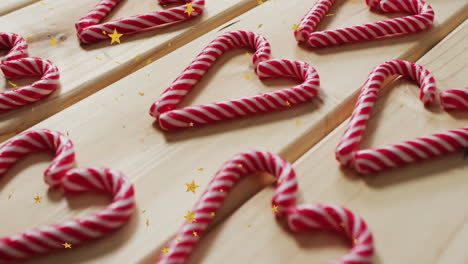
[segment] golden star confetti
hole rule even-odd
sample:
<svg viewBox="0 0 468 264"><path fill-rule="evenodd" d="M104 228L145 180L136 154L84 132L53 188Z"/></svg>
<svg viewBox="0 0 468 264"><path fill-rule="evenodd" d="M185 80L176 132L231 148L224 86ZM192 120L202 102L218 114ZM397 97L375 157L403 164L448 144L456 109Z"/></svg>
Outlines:
<svg viewBox="0 0 468 264"><path fill-rule="evenodd" d="M258 0L257 3L259 5L263 4L264 2L262 0Z"/></svg>
<svg viewBox="0 0 468 264"><path fill-rule="evenodd" d="M334 14L326 14L327 17L336 15Z"/></svg>
<svg viewBox="0 0 468 264"><path fill-rule="evenodd" d="M251 228L252 225L250 224L248 224L248 228Z"/></svg>
<svg viewBox="0 0 468 264"><path fill-rule="evenodd" d="M292 105L291 104L289 101L285 101L285 103L288 107Z"/></svg>
<svg viewBox="0 0 468 264"><path fill-rule="evenodd" d="M52 46L56 46L57 42L57 39L55 37L51 36L49 40Z"/></svg>
<svg viewBox="0 0 468 264"><path fill-rule="evenodd" d="M300 126L301 125L301 121L300 120L296 120L295 122L296 126Z"/></svg>
<svg viewBox="0 0 468 264"><path fill-rule="evenodd" d="M263 24L259 24L258 27L258 28L262 28Z"/></svg>
<svg viewBox="0 0 468 264"><path fill-rule="evenodd" d="M113 61L117 64L120 65L122 63L119 61Z"/></svg>
<svg viewBox="0 0 468 264"><path fill-rule="evenodd" d="M137 61L141 59L141 56L140 55L136 55L135 57L135 61Z"/></svg>
<svg viewBox="0 0 468 264"><path fill-rule="evenodd" d="M137 93L141 96L142 96L146 95L142 92Z"/></svg>
<svg viewBox="0 0 468 264"><path fill-rule="evenodd" d="M111 34L106 35L111 38L111 43L112 45L115 41L116 42L120 44L121 43L120 38L121 36L122 38L123 34L119 34L116 29L113 30L115 31Z"/></svg>
<svg viewBox="0 0 468 264"><path fill-rule="evenodd" d="M246 56L248 57L252 55L248 52L246 52L245 55Z"/></svg>
<svg viewBox="0 0 468 264"><path fill-rule="evenodd" d="M12 87L17 88L18 86L14 83L10 81L8 81L8 85L9 83Z"/></svg>
<svg viewBox="0 0 468 264"><path fill-rule="evenodd" d="M281 183L282 181L282 179L278 179L277 182L277 183Z"/></svg>
<svg viewBox="0 0 468 264"><path fill-rule="evenodd" d="M219 188L219 192L223 192L225 191L221 188L220 190Z"/></svg>
<svg viewBox="0 0 468 264"><path fill-rule="evenodd" d="M186 192L192 192L194 194L196 193L196 189L200 187L200 186L195 184L194 180L193 179L191 183L188 183L184 184L188 187L187 188Z"/></svg>
<svg viewBox="0 0 468 264"><path fill-rule="evenodd" d="M46 5L46 3L42 1L38 2L42 5Z"/></svg>
<svg viewBox="0 0 468 264"><path fill-rule="evenodd" d="M358 243L358 239L354 239L354 244L357 244Z"/></svg>
<svg viewBox="0 0 468 264"><path fill-rule="evenodd" d="M183 12L185 13L189 16L191 16L191 13L195 11L194 7L193 9L193 5L192 3L188 3L186 6L186 10Z"/></svg>
<svg viewBox="0 0 468 264"><path fill-rule="evenodd" d="M251 80L251 78L249 74L245 74L247 75L244 75L244 78L247 80Z"/></svg>
<svg viewBox="0 0 468 264"><path fill-rule="evenodd" d="M151 59L147 59L146 61L146 65L148 65L152 63L152 60Z"/></svg>
<svg viewBox="0 0 468 264"><path fill-rule="evenodd" d="M240 163L236 165L238 166L236 167L242 168L244 166Z"/></svg>
<svg viewBox="0 0 468 264"><path fill-rule="evenodd" d="M197 232L195 231L192 232L193 236L198 237L199 237Z"/></svg>
<svg viewBox="0 0 468 264"><path fill-rule="evenodd" d="M183 217L190 223L195 222L196 222L195 216L196 218L196 213L191 213L190 210L187 213L187 215Z"/></svg>
<svg viewBox="0 0 468 264"><path fill-rule="evenodd" d="M165 247L160 251L165 254L169 253L169 252L168 248Z"/></svg>
<svg viewBox="0 0 468 264"><path fill-rule="evenodd" d="M196 169L201 172L204 171L204 168L198 168L200 169Z"/></svg>
<svg viewBox="0 0 468 264"><path fill-rule="evenodd" d="M211 216L215 217L214 216L217 214L215 212L211 212Z"/></svg>
<svg viewBox="0 0 468 264"><path fill-rule="evenodd" d="M292 28L291 29L295 31L297 31L299 29L299 25L298 24L294 24Z"/></svg>
<svg viewBox="0 0 468 264"><path fill-rule="evenodd" d="M42 197L38 195L35 197L34 196L34 200L36 204L41 203Z"/></svg>
<svg viewBox="0 0 468 264"><path fill-rule="evenodd" d="M273 205L272 208L273 213L276 213L274 214L278 213L278 206L277 205Z"/></svg>
<svg viewBox="0 0 468 264"><path fill-rule="evenodd" d="M176 241L180 243L181 241L181 239L180 238L176 238Z"/></svg>
<svg viewBox="0 0 468 264"><path fill-rule="evenodd" d="M70 248L71 249L72 248L72 244L70 244L66 242L63 244L61 244L65 247L63 248Z"/></svg>
<svg viewBox="0 0 468 264"><path fill-rule="evenodd" d="M101 61L103 59L100 57L96 57L96 59Z"/></svg>
<svg viewBox="0 0 468 264"><path fill-rule="evenodd" d="M192 122L190 122L189 125L190 127L194 127L194 123Z"/></svg>
<svg viewBox="0 0 468 264"><path fill-rule="evenodd" d="M145 223L148 228L150 224L150 223L149 219L146 219Z"/></svg>

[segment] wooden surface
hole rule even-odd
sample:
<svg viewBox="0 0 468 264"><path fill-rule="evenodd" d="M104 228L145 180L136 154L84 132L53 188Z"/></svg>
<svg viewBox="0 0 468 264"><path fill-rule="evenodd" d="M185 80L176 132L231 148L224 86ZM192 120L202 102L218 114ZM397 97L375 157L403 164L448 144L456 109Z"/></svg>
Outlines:
<svg viewBox="0 0 468 264"><path fill-rule="evenodd" d="M167 240L179 227L187 210L191 208L201 192L221 164L236 153L255 148L275 152L293 162L337 126L349 115L357 91L371 69L385 60L397 58L415 60L420 57L466 18L468 6L465 0L454 0L449 7L444 0L429 0L437 12L435 26L429 31L411 36L328 49L312 50L297 46L292 35L291 26L298 22L311 4L309 0L286 1L279 0L268 2L224 24L236 23L221 32L237 29L253 30L267 37L271 44L274 57L304 60L311 63L320 73L322 85L320 99L287 111L214 125L183 132L162 133L148 114L149 106L208 42L221 33L217 29L167 55L44 121L33 128L47 128L68 133L76 146L78 166L106 166L121 170L134 182L137 193L138 211L127 226L114 234L96 242L35 260L29 263L151 263ZM91 196L73 198L68 201L55 191L48 192L40 177L51 157L44 154L25 159L0 180L0 206L16 221L8 221L0 230L3 236L29 228L58 222L91 212L104 204L106 200ZM94 92L116 74L122 76L130 72L146 60L134 63L133 57L144 48L155 56L153 51L167 44L173 33L158 35L166 40L165 44L154 44L156 38L145 35L128 37L121 45L110 47L106 44L98 44L99 48L88 50L83 54L76 42L65 41L71 48L53 50L47 38L32 36L31 55L53 59L68 56L67 62L58 60L67 70L63 72L78 88L69 90L70 98L81 98L88 90ZM229 53L217 63L183 104L197 104L258 93L290 86L296 83L288 80L261 82L256 78L245 49ZM327 17L321 29L380 20L382 16L368 12L364 3L356 1L339 5L330 12L337 15ZM265 186L256 178L251 178L241 184L218 215L218 222ZM33 124L37 117L54 112L61 99L52 99L34 108L34 114L12 116L0 124L0 129L16 129L18 123ZM101 56L107 59L81 67L79 61L88 56ZM194 180L201 186L196 195L185 192L185 184ZM189 29L175 39L187 42L193 38L194 30ZM13 13L32 14L32 5ZM33 199L36 194L45 197L40 205L35 205ZM114 67L113 60L126 60L125 66ZM234 14L225 11L212 19L216 19ZM6 23L6 16L0 19L0 27ZM43 31L44 26L31 25ZM252 80L244 79L247 73ZM70 31L68 36L74 36L74 31ZM90 67L98 72L89 72ZM62 87L61 96L66 89ZM297 8L302 5L308 8Z"/></svg>
<svg viewBox="0 0 468 264"><path fill-rule="evenodd" d="M362 178L351 170L341 168L334 157L334 150L345 128L345 122L294 164L298 177L300 193L300 203L335 203L346 207L361 215L373 232L377 254L374 263L468 263L468 255L466 250L468 210L462 205L468 198L468 180L466 176L468 161L462 152L405 167L368 176ZM270 207L274 187L269 187L251 199L205 237L193 257L191 263L322 263L341 256L349 249L349 245L338 236L326 233L313 233L297 235L289 233L276 222ZM399 80L390 85L391 89L381 96L375 108L362 147L370 147L393 143L450 129L466 126L468 113L447 114L436 107L426 110L418 99L419 90L416 83ZM418 62L433 73L440 89L466 86L468 70L468 21Z"/></svg>
<svg viewBox="0 0 468 264"><path fill-rule="evenodd" d="M98 0L61 0L59 1L43 1L32 4L0 18L0 32L14 32L28 39L30 55L52 60L59 68L61 75L61 87L47 99L21 109L0 114L0 140L3 140L33 125L47 117L88 96L147 64L149 58L152 62L234 17L257 5L257 1L251 0L232 1L228 0L219 0L208 4L203 15L179 24L121 38L122 44L110 45L110 40L88 45L80 45L77 39L74 23L96 4ZM130 1L126 0L119 4L106 20L144 13L162 8L153 0ZM11 88L11 84L0 80L0 89ZM51 38L57 39L55 47L50 42ZM18 85L25 83L20 81Z"/></svg>
<svg viewBox="0 0 468 264"><path fill-rule="evenodd" d="M33 2L37 2L40 0L2 0L0 3L0 16L4 15L19 9L30 4L35 3Z"/></svg>

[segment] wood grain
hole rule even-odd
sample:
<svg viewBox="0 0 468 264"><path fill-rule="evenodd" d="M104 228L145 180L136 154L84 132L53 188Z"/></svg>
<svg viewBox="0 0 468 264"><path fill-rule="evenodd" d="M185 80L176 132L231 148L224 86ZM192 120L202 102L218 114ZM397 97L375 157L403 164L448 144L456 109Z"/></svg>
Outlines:
<svg viewBox="0 0 468 264"><path fill-rule="evenodd" d="M37 2L40 0L2 0L0 3L0 16L4 15L19 9L30 4L35 3L33 2Z"/></svg>
<svg viewBox="0 0 468 264"><path fill-rule="evenodd" d="M465 248L468 238L467 228L468 210L461 206L468 198L468 180L466 176L468 164L463 152L368 176L363 178L350 170L341 168L334 157L334 150L346 126L345 122L294 164L298 177L301 203L334 203L344 206L363 216L373 231L377 255L374 263L468 263L468 257ZM230 217L210 232L203 240L190 263L322 263L343 255L350 246L338 236L325 233L292 234L275 221L270 206L273 188L267 188L247 202ZM437 107L426 109L419 102L417 84L407 81L397 80L390 85L390 89L379 100L369 124L363 147L383 145L464 126L468 118L468 113L455 112L448 114ZM468 70L468 21L417 62L433 72L440 90L466 86Z"/></svg>
<svg viewBox="0 0 468 264"><path fill-rule="evenodd" d="M151 263L161 248L183 221L183 217L192 206L201 191L195 195L185 192L185 183L195 180L203 189L221 164L236 153L255 148L274 152L294 161L345 119L350 113L354 96L370 70L384 60L397 58L414 60L420 57L462 21L468 7L464 0L453 1L450 9L443 0L429 0L438 13L436 26L427 32L403 38L359 44L330 49L310 50L297 46L292 35L291 26L298 22L305 12L301 5L310 7L310 0L284 1L270 1L227 23L220 32L215 30L72 106L34 127L47 128L69 133L76 147L78 166L107 166L123 171L135 184L139 211L127 226L113 235L93 243L35 260L35 263ZM222 32L234 29L254 30L267 37L272 45L274 57L306 60L316 67L322 78L322 92L319 100L287 111L198 128L182 132L162 133L148 114L150 105L207 43ZM47 155L38 155L25 160L1 180L0 207L11 213L12 220L0 228L1 234L11 234L32 226L54 223L94 211L96 206L86 208L87 204L96 204L96 197L74 198L68 203L53 191L48 192L43 184L28 184L38 180L47 164ZM294 82L286 80L260 82L256 77L244 49L226 55L217 63L182 105L196 104L243 96L291 86ZM336 16L328 17L323 26L332 27L382 19L380 15L369 13L364 3L347 2L332 11ZM238 192L231 196L218 216L218 222L265 186L259 178L252 178L240 184ZM32 198L37 194L47 197L40 206L34 205ZM247 73L252 80L244 79ZM98 200L97 207L105 201Z"/></svg>
<svg viewBox="0 0 468 264"><path fill-rule="evenodd" d="M111 45L109 41L86 45L80 45L77 39L74 23L98 2L95 0L85 0L81 1L67 0L60 1L43 1L35 3L0 18L0 32L14 32L28 39L30 56L51 59L59 68L61 75L61 88L55 92L47 99L21 109L0 114L0 140L3 140L33 125L51 115L88 96L134 71L141 68L229 20L258 5L256 0L244 0L238 1L222 0L207 4L205 12L200 16L188 21L175 25L147 31L143 33L121 37L122 44ZM131 1L123 0L106 19L109 20L148 12L152 10L163 9L153 0ZM12 88L8 82L0 80L0 89ZM54 47L50 41L53 37L58 41ZM20 81L18 85L25 84Z"/></svg>

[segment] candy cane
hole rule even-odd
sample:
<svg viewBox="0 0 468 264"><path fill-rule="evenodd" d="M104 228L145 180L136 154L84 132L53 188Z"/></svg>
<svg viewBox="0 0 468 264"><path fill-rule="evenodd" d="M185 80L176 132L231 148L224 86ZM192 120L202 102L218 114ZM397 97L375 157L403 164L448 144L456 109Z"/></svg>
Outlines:
<svg viewBox="0 0 468 264"><path fill-rule="evenodd" d="M421 87L420 99L426 105L430 104L434 101L436 92L435 81L430 72L425 69L421 66L411 62L395 60L393 61L388 61L374 69L363 87L359 98L349 122L348 126L336 149L336 158L342 165L353 167L360 173L369 173L389 168L401 166L405 164L446 154L463 148L468 147L468 127L453 130L395 144L372 149L358 150L362 137L364 133L374 105L376 101L383 82L388 76L399 74L417 81Z"/></svg>
<svg viewBox="0 0 468 264"><path fill-rule="evenodd" d="M10 90L0 93L0 110L9 110L18 108L37 101L47 96L58 88L59 80L59 73L58 69L51 61L38 58L27 57L27 45L25 40L17 34L9 33L0 33L0 48L6 49L10 49L5 58L0 64L0 68L4 75L8 79L41 76L41 78L33 83L19 88Z"/></svg>
<svg viewBox="0 0 468 264"><path fill-rule="evenodd" d="M447 90L440 92L440 97L442 106L447 110L453 110L457 109L460 110L468 110L468 87L464 88L459 88Z"/></svg>
<svg viewBox="0 0 468 264"><path fill-rule="evenodd" d="M319 77L315 69L307 63L303 62L283 59L279 60L269 60L271 52L269 44L265 38L252 32L242 31L235 31L226 33L218 37L207 46L183 72L150 108L150 115L158 119L161 128L165 130L182 129L221 121L251 115L279 110L303 103L312 99L318 91L319 83ZM199 81L221 55L227 51L236 48L251 48L255 50L252 60L257 74L260 78L286 77L300 80L304 82L294 87L244 98L176 109L175 108Z"/></svg>
<svg viewBox="0 0 468 264"><path fill-rule="evenodd" d="M226 197L237 182L244 176L257 172L267 172L277 177L277 183L272 201L272 205L279 210L276 214L277 218L286 217L290 227L294 231L300 231L314 229L330 229L340 232L353 241L354 245L350 253L334 263L347 264L359 264L370 263L373 255L373 243L372 236L363 220L347 209L335 206L318 204L314 205L304 205L296 206L296 194L298 187L294 170L288 162L271 153L258 151L251 151L238 154L229 161L218 171L197 203L192 211L195 215L194 220L185 222L180 230L167 247L168 253L162 254L157 263L162 264L180 264L185 263L203 234L206 230ZM198 236L193 236L195 231Z"/></svg>
<svg viewBox="0 0 468 264"><path fill-rule="evenodd" d="M111 33L115 30L122 34L129 34L138 32L159 26L177 23L191 18L197 16L203 12L205 0L160 0L160 4L179 3L187 3L181 6L130 17L99 24L121 0L100 0L99 3L75 24L79 38L82 43L90 43L109 38L105 34ZM185 11L191 7L194 11L190 13Z"/></svg>
<svg viewBox="0 0 468 264"><path fill-rule="evenodd" d="M0 175L5 173L11 166L24 156L33 152L48 150L55 152L55 156L45 173L45 181L52 187L62 187L66 194L73 194L91 191L105 192L113 197L111 204L105 208L89 216L82 217L60 224L31 230L0 239L0 263L8 263L29 258L39 254L44 254L64 247L63 243L69 243L77 245L88 240L99 238L121 227L130 217L134 208L134 192L133 187L123 174L117 171L105 168L72 169L75 155L72 142L61 133L43 129L23 133L11 139L0 147Z"/></svg>
<svg viewBox="0 0 468 264"><path fill-rule="evenodd" d="M298 28L294 33L297 41L302 42L307 41L311 47L324 47L349 43L358 42L419 32L429 28L433 23L435 13L430 5L421 0L365 0L368 6L373 9L387 13L400 12L407 12L415 15L398 18L390 19L368 24L318 32L314 32L317 26L333 5L336 0L318 0L303 19L301 21Z"/></svg>

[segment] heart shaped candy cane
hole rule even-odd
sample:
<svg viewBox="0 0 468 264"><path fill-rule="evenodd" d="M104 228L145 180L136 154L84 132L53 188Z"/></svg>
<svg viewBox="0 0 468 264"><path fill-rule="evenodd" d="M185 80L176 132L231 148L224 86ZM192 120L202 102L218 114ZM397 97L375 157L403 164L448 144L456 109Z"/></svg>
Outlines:
<svg viewBox="0 0 468 264"><path fill-rule="evenodd" d="M318 91L319 83L319 77L315 69L307 63L298 61L282 59L276 60L269 60L270 54L270 46L266 39L252 32L242 31L235 31L223 34L210 43L183 72L150 108L150 115L157 118L162 129L167 130L181 129L256 114L275 111L306 102L314 97ZM257 75L261 78L286 77L300 80L304 82L294 87L249 97L195 106L191 106L179 109L174 109L199 81L214 63L224 52L237 48L254 48L253 62Z"/></svg>
<svg viewBox="0 0 468 264"><path fill-rule="evenodd" d="M86 192L90 191L105 192L113 197L112 203L105 208L89 216L82 217L60 224L31 230L0 239L0 263L7 263L32 257L38 254L44 254L62 248L64 243L70 243L76 245L88 240L95 239L119 228L128 220L134 210L134 192L133 187L123 174L117 171L105 168L72 169L74 161L73 143L61 133L43 129L23 133L11 139L0 147L0 176L21 158L29 153L49 150L55 152L55 157L45 172L45 182L52 187L62 187L66 194Z"/></svg>
<svg viewBox="0 0 468 264"><path fill-rule="evenodd" d="M291 165L281 158L271 153L258 151L251 151L236 155L218 171L193 209L194 221L186 222L168 246L168 252L161 256L157 263L162 264L181 264L186 262L202 235L209 225L214 217L214 213L221 207L225 198L233 187L242 177L259 171L270 173L278 179L272 204L279 211L275 214L278 218L285 217L290 229L297 232L321 229L332 230L342 234L355 243L349 253L333 263L346 264L364 264L372 263L373 251L373 238L365 222L351 211L337 206L320 204L296 206L296 193L298 188L295 173ZM197 231L197 236L192 235Z"/></svg>
<svg viewBox="0 0 468 264"><path fill-rule="evenodd" d="M367 5L372 9L375 9L386 13L403 12L414 14L409 16L385 20L373 23L370 23L359 26L354 26L319 32L314 32L317 26L333 5L336 0L318 0L310 10L306 16L302 19L298 28L294 33L297 41L302 42L307 41L313 47L323 47L344 44L354 42L358 42L413 33L425 30L432 25L434 18L434 12L431 6L421 0L366 0Z"/></svg>
<svg viewBox="0 0 468 264"><path fill-rule="evenodd" d="M464 87L466 88L459 88L447 90L440 92L440 97L442 106L447 110L456 110L454 109L463 110L468 110L468 87Z"/></svg>
<svg viewBox="0 0 468 264"><path fill-rule="evenodd" d="M339 143L336 150L336 158L343 165L353 167L360 173L369 173L388 168L400 166L412 162L438 156L464 148L468 146L468 127L453 130L396 144L371 149L359 150L359 146L364 133L374 105L378 97L383 82L389 75L401 75L417 81L421 87L420 99L426 105L430 104L434 101L436 92L435 81L430 72L425 69L420 65L405 61L395 60L393 61L388 61L383 64L378 66L372 71L363 87L359 98L353 113L350 118L349 125Z"/></svg>
<svg viewBox="0 0 468 264"><path fill-rule="evenodd" d="M82 43L90 43L109 38L103 33L111 33L116 29L119 33L126 34L134 33L159 26L177 23L199 15L203 12L205 0L160 0L160 4L181 3L187 3L181 6L130 17L99 24L121 0L100 0L98 4L76 23L76 27L79 39Z"/></svg>
<svg viewBox="0 0 468 264"><path fill-rule="evenodd" d="M27 57L27 45L25 40L17 34L9 33L0 33L0 49L9 49L9 51L0 64L0 68L4 75L8 79L41 76L41 78L30 85L10 90L0 93L0 110L11 110L37 101L47 96L54 91L58 87L59 79L59 72L57 68L51 61L38 58L33 58Z"/></svg>

